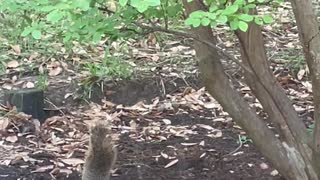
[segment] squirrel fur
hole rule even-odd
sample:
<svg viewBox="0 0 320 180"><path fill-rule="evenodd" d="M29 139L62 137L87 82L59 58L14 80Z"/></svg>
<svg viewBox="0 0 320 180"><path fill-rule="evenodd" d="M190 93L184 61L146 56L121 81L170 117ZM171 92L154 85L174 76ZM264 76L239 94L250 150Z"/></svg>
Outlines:
<svg viewBox="0 0 320 180"><path fill-rule="evenodd" d="M95 123L90 129L90 133L89 148L87 152L83 171L82 176L82 180L110 180L110 171L112 168L116 159L116 151L113 147L112 139L110 133L111 130L108 128L107 124L102 121Z"/></svg>

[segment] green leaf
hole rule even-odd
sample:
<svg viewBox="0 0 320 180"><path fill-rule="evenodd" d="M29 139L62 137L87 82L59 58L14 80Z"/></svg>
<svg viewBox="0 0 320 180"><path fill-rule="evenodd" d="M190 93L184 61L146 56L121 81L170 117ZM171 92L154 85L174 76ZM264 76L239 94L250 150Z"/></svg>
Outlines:
<svg viewBox="0 0 320 180"><path fill-rule="evenodd" d="M248 24L247 23L243 21L239 21L239 29L244 32L246 32L248 28Z"/></svg>
<svg viewBox="0 0 320 180"><path fill-rule="evenodd" d="M209 9L209 12L213 12L219 9L217 5L213 3L212 3Z"/></svg>
<svg viewBox="0 0 320 180"><path fill-rule="evenodd" d="M152 7L159 6L160 6L161 2L161 0L139 0L142 2L140 3L145 3L149 5L150 6L154 6Z"/></svg>
<svg viewBox="0 0 320 180"><path fill-rule="evenodd" d="M248 0L248 3L252 3L256 0Z"/></svg>
<svg viewBox="0 0 320 180"><path fill-rule="evenodd" d="M93 36L92 35L92 40L95 42L99 42L101 39L102 33L100 32L95 32Z"/></svg>
<svg viewBox="0 0 320 180"><path fill-rule="evenodd" d="M50 6L52 5L48 6L44 6L40 8L41 11L48 12L52 11L52 10L56 9L55 6Z"/></svg>
<svg viewBox="0 0 320 180"><path fill-rule="evenodd" d="M59 21L59 20L63 18L64 14L63 16L63 13L58 10L53 10L55 11L50 12L46 17L47 20L53 23L55 23Z"/></svg>
<svg viewBox="0 0 320 180"><path fill-rule="evenodd" d="M142 13L146 11L147 10L149 6L147 4L143 4L141 5L140 5L136 7L138 12Z"/></svg>
<svg viewBox="0 0 320 180"><path fill-rule="evenodd" d="M33 38L38 40L41 39L41 35L42 35L40 30L35 29L35 30L32 31L31 34Z"/></svg>
<svg viewBox="0 0 320 180"><path fill-rule="evenodd" d="M210 25L213 29L217 27L217 22L212 21L210 24Z"/></svg>
<svg viewBox="0 0 320 180"><path fill-rule="evenodd" d="M22 31L21 36L25 37L29 35L32 31L33 29L30 27L26 27L25 29L24 27L23 33Z"/></svg>
<svg viewBox="0 0 320 180"><path fill-rule="evenodd" d="M201 23L200 19L190 18L188 18L187 20L186 18L185 25L189 26L198 27Z"/></svg>
<svg viewBox="0 0 320 180"><path fill-rule="evenodd" d="M245 7L245 8L252 9L256 7L256 5L254 4L247 4Z"/></svg>
<svg viewBox="0 0 320 180"><path fill-rule="evenodd" d="M222 14L227 15L231 15L237 12L239 8L239 6L235 4L232 5L225 8L227 9L223 10Z"/></svg>
<svg viewBox="0 0 320 180"><path fill-rule="evenodd" d="M253 16L252 16L248 14L240 14L238 17L239 19L246 22L250 22L254 19Z"/></svg>
<svg viewBox="0 0 320 180"><path fill-rule="evenodd" d="M204 18L201 20L201 24L204 26L208 26L210 23L211 22L210 19L206 18Z"/></svg>
<svg viewBox="0 0 320 180"><path fill-rule="evenodd" d="M232 4L240 5L241 6L245 4L245 1L243 0L237 0Z"/></svg>
<svg viewBox="0 0 320 180"><path fill-rule="evenodd" d="M237 30L239 27L239 20L238 19L234 19L234 20L230 22L230 29L233 30Z"/></svg>
<svg viewBox="0 0 320 180"><path fill-rule="evenodd" d="M73 5L79 8L84 11L86 11L90 9L90 2L92 1L86 0L73 0Z"/></svg>
<svg viewBox="0 0 320 180"><path fill-rule="evenodd" d="M191 18L199 18L199 19L204 17L206 14L207 13L201 10L196 11L192 12L189 16Z"/></svg>
<svg viewBox="0 0 320 180"><path fill-rule="evenodd" d="M208 12L207 17L212 20L216 20L217 18L217 14L215 13L209 13Z"/></svg>
<svg viewBox="0 0 320 180"><path fill-rule="evenodd" d="M126 5L127 5L128 1L129 0L119 0L120 7L121 5L122 7Z"/></svg>
<svg viewBox="0 0 320 180"><path fill-rule="evenodd" d="M217 1L221 4L224 4L228 1L226 0L219 0Z"/></svg>
<svg viewBox="0 0 320 180"><path fill-rule="evenodd" d="M264 22L264 23L269 24L273 22L273 17L269 15L264 15L262 18Z"/></svg>
<svg viewBox="0 0 320 180"><path fill-rule="evenodd" d="M249 4L243 7L243 12L245 13L249 13L249 10L254 8L257 6L254 4Z"/></svg>
<svg viewBox="0 0 320 180"><path fill-rule="evenodd" d="M261 17L255 17L254 22L258 25L263 25L263 21Z"/></svg>
<svg viewBox="0 0 320 180"><path fill-rule="evenodd" d="M65 43L66 43L70 42L71 38L71 33L68 33L64 36L63 41Z"/></svg>
<svg viewBox="0 0 320 180"><path fill-rule="evenodd" d="M131 0L130 3L131 1L131 6L132 6L137 9L138 12L142 13L146 11L149 7L153 7L158 6L161 4L160 0Z"/></svg>
<svg viewBox="0 0 320 180"><path fill-rule="evenodd" d="M261 3L265 2L265 0L256 0L260 3Z"/></svg>
<svg viewBox="0 0 320 180"><path fill-rule="evenodd" d="M199 20L200 21L195 21L193 25L191 26L195 27L199 27L201 25L201 21Z"/></svg>
<svg viewBox="0 0 320 180"><path fill-rule="evenodd" d="M220 15L217 19L218 24L219 23L222 23L223 24L227 22L228 20L227 16L223 15Z"/></svg>
<svg viewBox="0 0 320 180"><path fill-rule="evenodd" d="M183 11L182 5L180 4L176 4L175 6L171 6L167 7L167 10L166 8L169 17L176 17L177 15L178 14ZM159 17L160 18L164 17L163 16L162 13Z"/></svg>

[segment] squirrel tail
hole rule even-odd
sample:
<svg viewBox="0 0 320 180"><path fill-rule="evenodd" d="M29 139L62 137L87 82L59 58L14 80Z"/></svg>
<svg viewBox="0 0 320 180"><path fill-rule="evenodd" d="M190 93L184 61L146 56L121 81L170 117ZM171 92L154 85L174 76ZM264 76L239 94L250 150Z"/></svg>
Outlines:
<svg viewBox="0 0 320 180"><path fill-rule="evenodd" d="M116 152L113 146L111 135L111 131L108 127L107 123L104 121L98 121L91 127L90 132L90 137L89 148L86 157L82 176L82 180L110 180L110 171L116 159Z"/></svg>

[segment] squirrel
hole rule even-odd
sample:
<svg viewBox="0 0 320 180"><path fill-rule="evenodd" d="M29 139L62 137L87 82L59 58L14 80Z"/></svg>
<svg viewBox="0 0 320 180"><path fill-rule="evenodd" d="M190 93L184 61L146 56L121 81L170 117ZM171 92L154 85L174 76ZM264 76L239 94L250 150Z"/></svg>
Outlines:
<svg viewBox="0 0 320 180"><path fill-rule="evenodd" d="M116 157L116 151L113 147L112 139L110 135L111 131L107 126L107 124L101 121L97 121L90 129L90 133L89 148L88 148L84 165L82 176L82 180L110 180L110 171L115 163Z"/></svg>

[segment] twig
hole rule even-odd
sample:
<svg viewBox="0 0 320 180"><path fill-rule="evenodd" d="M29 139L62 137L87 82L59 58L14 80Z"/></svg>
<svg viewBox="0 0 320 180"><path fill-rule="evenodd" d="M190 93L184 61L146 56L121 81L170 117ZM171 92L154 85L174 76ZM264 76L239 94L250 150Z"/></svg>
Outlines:
<svg viewBox="0 0 320 180"><path fill-rule="evenodd" d="M154 32L163 32L165 33L183 37L188 38L192 38L197 41L207 45L212 48L213 48L219 52L225 57L233 61L239 65L244 70L251 74L253 74L253 73L250 69L240 62L240 61L224 51L224 50L217 46L211 42L206 40L203 40L192 34L179 31L176 31L163 28L159 26L151 26L145 25L141 23L137 22L133 23L141 28L153 31Z"/></svg>
<svg viewBox="0 0 320 180"><path fill-rule="evenodd" d="M242 146L243 144L241 140L241 136L239 134L238 138L239 136L239 146L234 150L227 154L222 157L225 157L231 155L238 151Z"/></svg>
<svg viewBox="0 0 320 180"><path fill-rule="evenodd" d="M162 79L161 80L160 82L163 90L164 97L166 95L166 91L165 86Z"/></svg>
<svg viewBox="0 0 320 180"><path fill-rule="evenodd" d="M57 109L55 110L58 110L64 117L65 115L65 113L53 103L47 99L45 99L46 102L50 104L55 108Z"/></svg>

